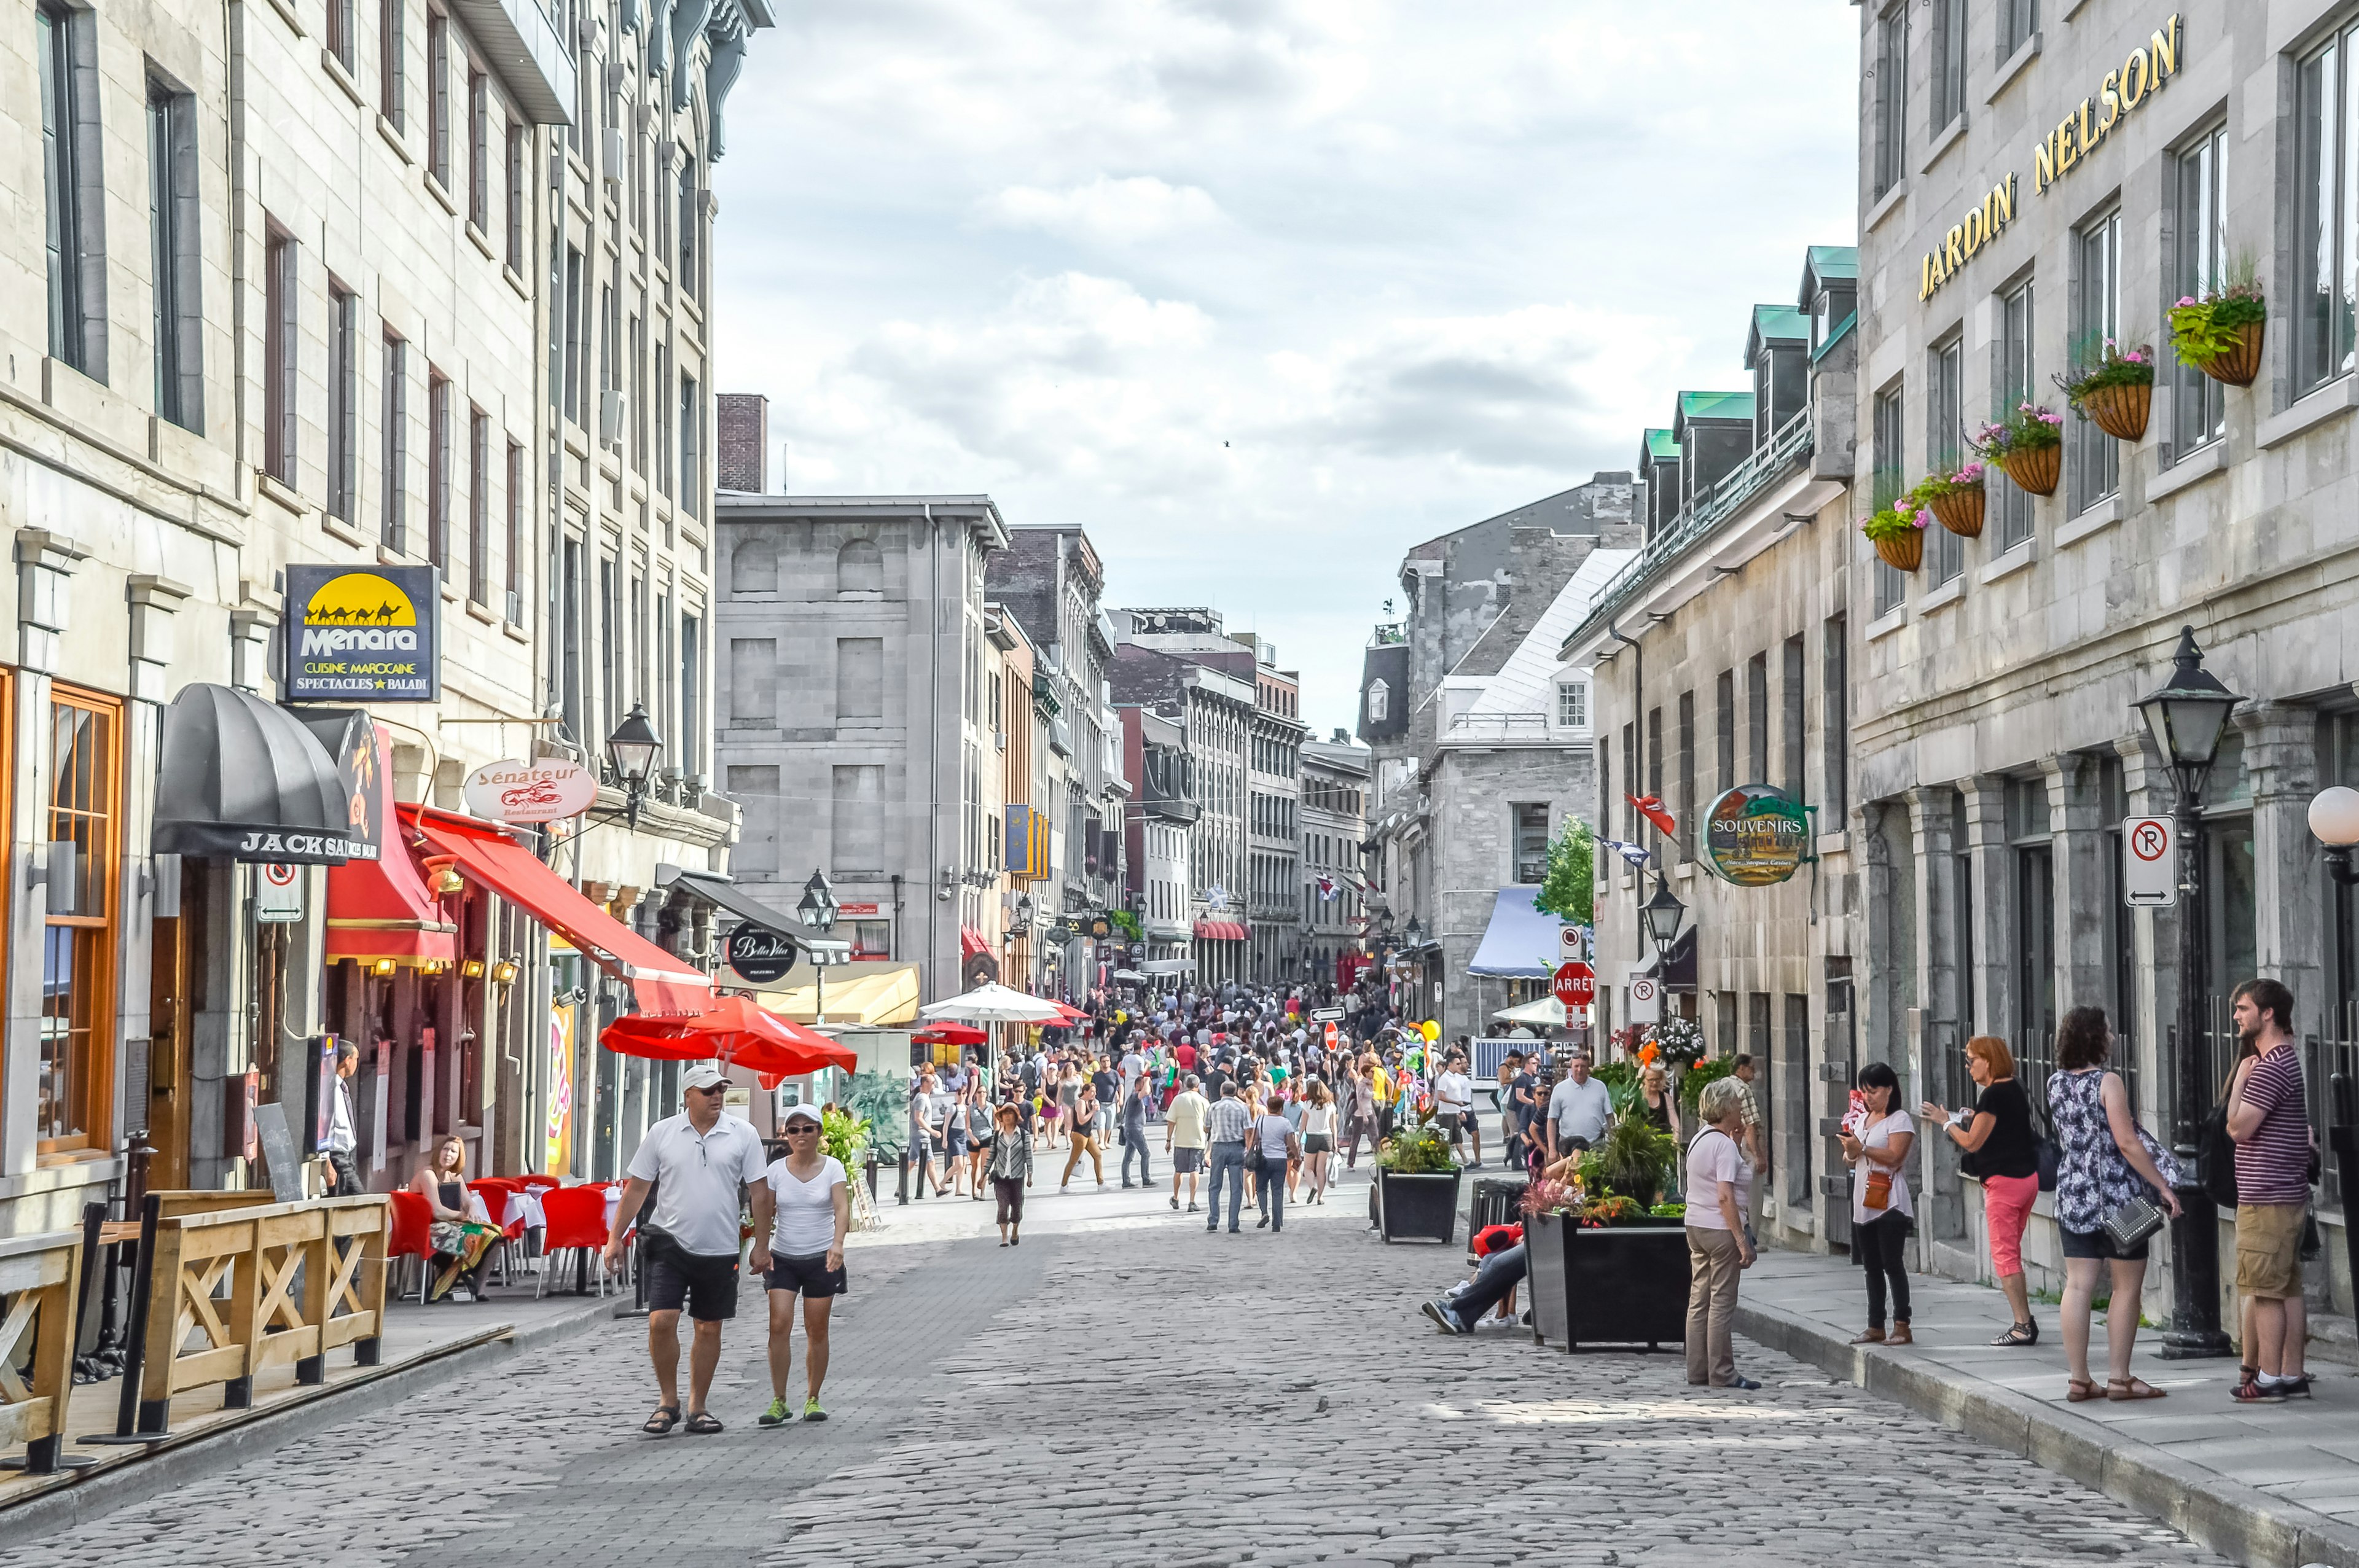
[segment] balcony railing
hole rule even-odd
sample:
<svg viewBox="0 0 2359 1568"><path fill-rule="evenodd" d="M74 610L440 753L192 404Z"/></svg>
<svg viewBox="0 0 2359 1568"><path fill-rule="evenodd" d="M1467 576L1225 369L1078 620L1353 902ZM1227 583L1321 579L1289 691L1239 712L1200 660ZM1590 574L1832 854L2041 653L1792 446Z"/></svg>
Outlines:
<svg viewBox="0 0 2359 1568"><path fill-rule="evenodd" d="M1613 619L1644 581L1709 537L1812 452L1815 441L1814 404L1808 405L1717 483L1700 494L1606 584L1572 638L1582 639Z"/></svg>
<svg viewBox="0 0 2359 1568"><path fill-rule="evenodd" d="M1462 713L1453 718L1442 739L1444 742L1473 741L1519 741L1546 742L1552 738L1546 714L1527 712L1496 712L1493 713Z"/></svg>

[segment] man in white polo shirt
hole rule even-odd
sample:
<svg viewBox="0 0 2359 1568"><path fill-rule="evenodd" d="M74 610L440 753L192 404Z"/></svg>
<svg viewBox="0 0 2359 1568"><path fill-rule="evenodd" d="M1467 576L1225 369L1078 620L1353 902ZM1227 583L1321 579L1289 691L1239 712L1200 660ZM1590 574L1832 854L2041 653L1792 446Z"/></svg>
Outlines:
<svg viewBox="0 0 2359 1568"><path fill-rule="evenodd" d="M699 1434L718 1433L723 1426L704 1408L721 1351L721 1324L736 1314L744 1187L763 1179L767 1162L761 1139L748 1121L723 1114L726 1083L718 1067L699 1063L682 1076L685 1111L650 1126L633 1158L603 1260L610 1271L619 1267L623 1253L622 1232L645 1202L651 1183L657 1191L653 1215L643 1221L649 1350L662 1400L642 1428L647 1434L661 1436L682 1419L677 1384L679 1317L684 1305L694 1322L687 1431Z"/></svg>

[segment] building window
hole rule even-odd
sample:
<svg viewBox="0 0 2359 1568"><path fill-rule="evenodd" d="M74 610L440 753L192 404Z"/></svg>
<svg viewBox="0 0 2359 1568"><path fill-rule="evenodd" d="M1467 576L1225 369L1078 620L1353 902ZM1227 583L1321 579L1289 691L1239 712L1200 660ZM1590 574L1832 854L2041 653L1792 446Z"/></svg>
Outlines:
<svg viewBox="0 0 2359 1568"><path fill-rule="evenodd" d="M696 178L697 167L694 157L690 156L684 159L679 172L679 243L678 278L681 292L692 298L699 297L699 258L698 241L701 190Z"/></svg>
<svg viewBox="0 0 2359 1568"><path fill-rule="evenodd" d="M380 53L379 85L381 111L397 133L406 132L406 45L403 23L407 0L380 0Z"/></svg>
<svg viewBox="0 0 2359 1568"><path fill-rule="evenodd" d="M1994 386L1994 416L2001 416L2033 398L2033 344L2035 295L2032 283L2028 279L2002 297ZM2032 498L2006 477L2004 471L1994 467L1985 473L1985 490L1996 504L1999 551L2003 552L2029 538L2032 531Z"/></svg>
<svg viewBox="0 0 2359 1568"><path fill-rule="evenodd" d="M1379 678L1369 683L1366 692L1366 707L1368 721L1373 724L1386 722L1388 716L1389 696L1388 683Z"/></svg>
<svg viewBox="0 0 2359 1568"><path fill-rule="evenodd" d="M428 10L427 47L429 79L429 170L447 192L451 183L452 133L449 88L450 64L450 24L440 11Z"/></svg>
<svg viewBox="0 0 2359 1568"><path fill-rule="evenodd" d="M1952 472L1959 465L1962 438L1962 338L1955 336L1929 355L1926 460L1929 472ZM1926 563L1931 582L1939 586L1962 574L1964 539L1944 526L1928 527Z"/></svg>
<svg viewBox="0 0 2359 1568"><path fill-rule="evenodd" d="M2351 51L2359 46L2359 26L2344 31L2302 61L2298 75L2297 223L2293 247L2297 257L2294 390L2296 396L2352 369L2354 350L2354 267L2359 267L2351 227L2359 217L2352 186L2359 178L2359 162L2347 144L2352 110L2346 91Z"/></svg>
<svg viewBox="0 0 2359 1568"><path fill-rule="evenodd" d="M1735 692L1734 670L1729 669L1720 673L1716 682L1716 753L1718 789L1723 794L1737 786Z"/></svg>
<svg viewBox="0 0 2359 1568"><path fill-rule="evenodd" d="M383 336L383 448L380 544L398 555L406 549L407 367L405 341L388 330Z"/></svg>
<svg viewBox="0 0 2359 1568"><path fill-rule="evenodd" d="M106 1146L111 1120L119 791L118 708L106 698L71 693L56 687L50 706L50 807L46 838L73 845L74 874L64 898L53 898L45 922L37 1137L43 1153Z"/></svg>
<svg viewBox="0 0 2359 1568"><path fill-rule="evenodd" d="M1636 724L1625 723L1622 728L1622 775L1625 781L1624 797L1617 802L1609 798L1604 804L1609 811L1619 809L1624 826L1618 837L1626 841L1636 842L1641 838L1639 816L1630 799L1641 787L1641 771L1638 752L1639 739Z"/></svg>
<svg viewBox="0 0 2359 1568"><path fill-rule="evenodd" d="M1933 0L1934 29L1931 81L1933 102L1930 128L1935 136L1943 133L1966 112L1967 0Z"/></svg>
<svg viewBox="0 0 2359 1568"><path fill-rule="evenodd" d="M1546 803L1518 804L1512 806L1515 857L1514 878L1518 884L1536 885L1546 881L1549 827L1549 807Z"/></svg>
<svg viewBox="0 0 2359 1568"><path fill-rule="evenodd" d="M354 69L356 61L356 33L353 0L325 0L325 48L349 75Z"/></svg>
<svg viewBox="0 0 2359 1568"><path fill-rule="evenodd" d="M680 621L681 769L684 773L700 779L703 777L702 726L701 626L699 617L684 615Z"/></svg>
<svg viewBox="0 0 2359 1568"><path fill-rule="evenodd" d="M1821 726L1824 757L1821 795L1823 820L1829 831L1840 830L1846 822L1848 770L1847 616L1840 611L1824 621L1822 641L1822 705Z"/></svg>
<svg viewBox="0 0 2359 1568"><path fill-rule="evenodd" d="M1580 681L1559 681L1556 686L1557 700L1557 722L1560 727L1570 729L1584 729L1588 726L1587 696L1586 683Z"/></svg>
<svg viewBox="0 0 2359 1568"><path fill-rule="evenodd" d="M1889 7L1877 21L1876 56L1872 68L1875 78L1875 194L1879 200L1901 182L1906 173L1905 124L1907 104L1906 84L1911 5L1904 2Z"/></svg>
<svg viewBox="0 0 2359 1568"><path fill-rule="evenodd" d="M49 355L95 379L103 380L103 191L100 182L94 48L89 16L60 5L41 5L36 10L44 172Z"/></svg>
<svg viewBox="0 0 2359 1568"><path fill-rule="evenodd" d="M2076 232L2075 343L2076 371L2092 367L2102 361L2106 344L2116 342L2119 333L2121 215L2117 208ZM2091 420L2074 416L2071 420L2073 449L2071 459L2075 511L2084 510L2115 491L2119 479L2119 451L2116 440Z"/></svg>
<svg viewBox="0 0 2359 1568"><path fill-rule="evenodd" d="M469 600L475 604L488 604L489 593L490 418L483 410L470 406L469 492Z"/></svg>
<svg viewBox="0 0 2359 1568"><path fill-rule="evenodd" d="M1678 795L1676 816L1678 853L1682 861L1693 858L1693 818L1696 808L1695 752L1696 748L1696 712L1695 693L1690 690L1680 693L1678 702L1677 743Z"/></svg>
<svg viewBox="0 0 2359 1568"><path fill-rule="evenodd" d="M271 477L290 487L296 484L298 415L294 395L297 372L298 334L296 278L297 245L287 234L273 228L266 232L265 261L265 468Z"/></svg>
<svg viewBox="0 0 2359 1568"><path fill-rule="evenodd" d="M468 112L468 220L480 233L489 234L489 91L486 74L471 67L467 73Z"/></svg>
<svg viewBox="0 0 2359 1568"><path fill-rule="evenodd" d="M447 576L453 439L451 382L429 366L429 476L427 558L437 569L438 577Z"/></svg>
<svg viewBox="0 0 2359 1568"><path fill-rule="evenodd" d="M1770 781L1770 731L1767 652L1753 654L1745 667L1746 737L1746 770L1752 782L1767 784Z"/></svg>
<svg viewBox="0 0 2359 1568"><path fill-rule="evenodd" d="M360 301L358 296L331 277L329 291L329 402L328 412L327 514L349 524L354 519L356 507L358 421L357 413L357 319Z"/></svg>
<svg viewBox="0 0 2359 1568"><path fill-rule="evenodd" d="M506 124L505 161L506 176L505 205L506 221L506 265L522 275L525 267L525 237L527 230L526 177L526 128L519 123L511 121Z"/></svg>
<svg viewBox="0 0 2359 1568"><path fill-rule="evenodd" d="M578 425L587 426L582 399L585 392L583 372L583 270L582 251L569 244L566 252L564 279L564 325L562 381L562 403L566 416Z"/></svg>
<svg viewBox="0 0 2359 1568"><path fill-rule="evenodd" d="M1798 633L1784 641L1781 653L1781 726L1783 733L1782 788L1788 798L1799 803L1805 798L1806 719L1806 652L1803 635Z"/></svg>
<svg viewBox="0 0 2359 1568"><path fill-rule="evenodd" d="M886 864L884 768L880 765L835 765L832 771L831 830L831 869L834 878L883 875Z"/></svg>
<svg viewBox="0 0 2359 1568"><path fill-rule="evenodd" d="M1879 509L1890 505L1905 488L1902 385L1899 382L1875 395L1873 411L1872 506ZM1879 557L1875 558L1874 588L1875 612L1879 618L1902 604L1905 589L1902 574Z"/></svg>
<svg viewBox="0 0 2359 1568"><path fill-rule="evenodd" d="M2224 287L2227 280L2223 237L2225 127L2221 125L2202 135L2178 157L2175 199L2173 298L2198 297ZM2176 368L2172 414L2172 455L2175 459L2219 438L2224 430L2224 385L2190 366L2180 364Z"/></svg>
<svg viewBox="0 0 2359 1568"><path fill-rule="evenodd" d="M506 473L505 613L507 623L520 627L525 623L524 545L527 484L525 447L512 440L507 443Z"/></svg>
<svg viewBox="0 0 2359 1568"><path fill-rule="evenodd" d="M1998 59L2002 64L2031 39L2039 28L2038 0L1997 0L1998 22Z"/></svg>
<svg viewBox="0 0 2359 1568"><path fill-rule="evenodd" d="M202 432L202 323L200 307L199 200L193 97L150 80L147 104L151 214L151 264L156 411L159 416L190 430Z"/></svg>
<svg viewBox="0 0 2359 1568"><path fill-rule="evenodd" d="M656 398L656 428L657 485L660 492L668 496L672 495L672 463L671 437L672 405L668 397L662 395L669 381L669 359L668 347L659 341L655 351L655 384L658 394Z"/></svg>
<svg viewBox="0 0 2359 1568"><path fill-rule="evenodd" d="M701 515L701 429L700 388L696 377L682 375L679 402L679 499L684 509L690 516Z"/></svg>

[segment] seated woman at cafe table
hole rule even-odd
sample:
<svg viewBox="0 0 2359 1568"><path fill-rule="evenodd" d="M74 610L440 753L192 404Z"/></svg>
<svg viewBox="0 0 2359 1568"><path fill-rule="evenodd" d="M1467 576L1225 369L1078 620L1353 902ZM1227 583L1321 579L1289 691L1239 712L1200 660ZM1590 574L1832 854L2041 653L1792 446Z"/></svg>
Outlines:
<svg viewBox="0 0 2359 1568"><path fill-rule="evenodd" d="M473 1298L482 1300L480 1274L485 1255L503 1234L499 1227L474 1221L465 1210L469 1196L465 1174L466 1152L461 1138L447 1135L437 1146L428 1166L419 1170L409 1184L410 1189L427 1201L430 1213L429 1238L439 1273L430 1292L430 1300L441 1301L462 1278Z"/></svg>

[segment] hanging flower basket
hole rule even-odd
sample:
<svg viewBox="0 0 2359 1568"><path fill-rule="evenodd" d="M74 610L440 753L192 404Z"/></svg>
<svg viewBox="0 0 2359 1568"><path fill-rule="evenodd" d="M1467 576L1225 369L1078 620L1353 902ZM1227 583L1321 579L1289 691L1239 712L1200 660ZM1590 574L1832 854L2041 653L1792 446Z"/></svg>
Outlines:
<svg viewBox="0 0 2359 1568"><path fill-rule="evenodd" d="M1983 464L1974 461L1952 471L1930 474L1911 492L1948 530L1961 537L1979 537L1984 525L1985 504Z"/></svg>
<svg viewBox="0 0 2359 1568"><path fill-rule="evenodd" d="M1897 570L1913 573L1921 568L1924 555L1924 535L1921 530L1912 529L1905 534L1889 535L1875 538L1871 542L1881 558Z"/></svg>
<svg viewBox="0 0 2359 1568"><path fill-rule="evenodd" d="M2143 438L2149 420L2153 385L2149 383L2117 384L2091 390L2081 400L2088 417L2108 435L2121 440L2136 441Z"/></svg>
<svg viewBox="0 0 2359 1568"><path fill-rule="evenodd" d="M2247 279L2194 297L2184 297L2169 311L2173 347L2180 362L2225 384L2248 387L2260 372L2266 335L2266 299L2256 282Z"/></svg>
<svg viewBox="0 0 2359 1568"><path fill-rule="evenodd" d="M2010 480L2028 493L2043 496L2052 495L2060 481L2061 444L2006 453L2000 460Z"/></svg>

